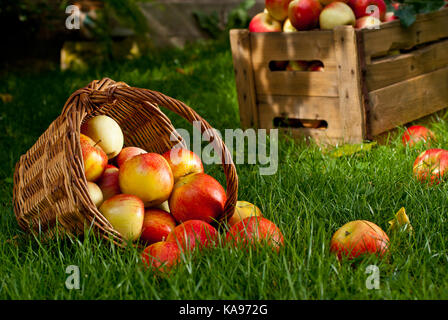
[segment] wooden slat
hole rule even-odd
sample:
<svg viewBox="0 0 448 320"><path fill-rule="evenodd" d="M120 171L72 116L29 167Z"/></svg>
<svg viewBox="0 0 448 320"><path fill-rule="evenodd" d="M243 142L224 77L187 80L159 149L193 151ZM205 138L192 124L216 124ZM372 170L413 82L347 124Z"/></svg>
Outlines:
<svg viewBox="0 0 448 320"><path fill-rule="evenodd" d="M260 70L254 71L255 84L257 94L288 95L292 95L294 96L301 95L317 96L338 97L338 76L336 71L313 72L291 71L271 71L266 68Z"/></svg>
<svg viewBox="0 0 448 320"><path fill-rule="evenodd" d="M255 87L251 56L250 33L248 30L232 29L234 30L230 30L230 40L233 58L234 69L239 105L240 120L242 128L258 127L258 113L257 109Z"/></svg>
<svg viewBox="0 0 448 320"><path fill-rule="evenodd" d="M280 128L279 131L283 133L291 134L295 138L302 138L306 137L310 138L315 142L320 145L337 145L344 142L339 134L334 131L321 129L296 128Z"/></svg>
<svg viewBox="0 0 448 320"><path fill-rule="evenodd" d="M442 10L426 14L418 15L416 22L408 28L402 27L400 21L393 21L388 23L382 24L380 30L372 29L373 30L365 29L362 31L364 35L365 53L368 60L371 57L386 55L389 50L402 49L408 49L420 44L436 41L448 37L448 9Z"/></svg>
<svg viewBox="0 0 448 320"><path fill-rule="evenodd" d="M260 95L258 96L259 106L260 127L267 128L273 128L273 122L274 118L279 117L313 120L325 120L328 124L328 131L336 132L332 135L335 136L340 135L341 131L341 120L339 110L339 98L323 97L295 96L282 96Z"/></svg>
<svg viewBox="0 0 448 320"><path fill-rule="evenodd" d="M282 61L285 60L321 60L327 66L335 65L335 56L333 48L333 31L317 30L319 31L309 31L285 33L284 32L274 33L255 33L251 34L252 61L254 66L267 65L269 61L276 60Z"/></svg>
<svg viewBox="0 0 448 320"><path fill-rule="evenodd" d="M350 26L339 26L334 29L334 44L338 66L339 74L338 78L339 100L339 109L342 116L342 134L345 143L359 143L363 141L366 136L366 127L364 103L362 95L362 88L356 34L354 28Z"/></svg>
<svg viewBox="0 0 448 320"><path fill-rule="evenodd" d="M370 116L368 120L373 135L376 135L427 115L448 107L448 67L446 67L384 88L370 92L369 97L371 104Z"/></svg>
<svg viewBox="0 0 448 320"><path fill-rule="evenodd" d="M366 79L368 90L371 91L397 83L425 73L427 73L448 66L448 39L422 48L409 53L391 57L378 59L367 66Z"/></svg>

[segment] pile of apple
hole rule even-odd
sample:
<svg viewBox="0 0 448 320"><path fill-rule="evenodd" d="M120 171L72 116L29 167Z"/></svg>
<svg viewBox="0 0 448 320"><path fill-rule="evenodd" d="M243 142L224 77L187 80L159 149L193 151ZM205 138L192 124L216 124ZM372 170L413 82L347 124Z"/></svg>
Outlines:
<svg viewBox="0 0 448 320"><path fill-rule="evenodd" d="M382 22L386 22L398 19L393 12L387 12L387 7L384 0L265 0L265 10L253 17L249 25L249 32L293 32L316 29L330 30L337 26L344 25L351 25L358 29L379 26ZM314 71L324 71L324 67L322 63L318 61L300 61L286 61L284 66L282 62L278 62L274 65L275 70ZM379 10L375 13L374 11L370 12L371 6L376 6ZM399 3L395 3L393 7L398 8Z"/></svg>
<svg viewBox="0 0 448 320"><path fill-rule="evenodd" d="M113 119L103 114L89 119L81 125L80 142L89 194L92 201L117 232L127 240L142 242L146 247L142 254L142 260L152 268L168 269L179 261L181 251L214 246L224 243L230 243L239 247L260 243L264 243L278 249L283 243L283 235L274 223L263 217L259 208L247 201L238 201L233 215L226 221L221 222L226 232L224 241L220 241L219 232L212 224L219 224L218 219L223 215L226 198L225 190L217 180L205 173L201 159L188 149L174 148L162 154L148 152L136 146L124 147L124 136L119 124Z"/></svg>

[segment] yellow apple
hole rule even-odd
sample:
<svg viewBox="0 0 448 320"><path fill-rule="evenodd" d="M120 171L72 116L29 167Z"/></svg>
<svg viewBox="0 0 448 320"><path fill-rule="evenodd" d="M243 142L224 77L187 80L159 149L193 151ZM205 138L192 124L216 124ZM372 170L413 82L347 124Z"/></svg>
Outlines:
<svg viewBox="0 0 448 320"><path fill-rule="evenodd" d="M92 118L88 120L82 125L80 132L88 136L98 144L104 151L107 155L109 159L113 158L118 155L123 147L124 142L124 138L123 133L119 125L115 120L110 117L104 115L100 115Z"/></svg>
<svg viewBox="0 0 448 320"><path fill-rule="evenodd" d="M121 234L125 239L134 241L139 238L142 230L144 218L144 205L141 199L135 196L127 194L118 194L103 202L99 209L105 218L112 224L113 228Z"/></svg>
<svg viewBox="0 0 448 320"><path fill-rule="evenodd" d="M237 201L233 215L229 218L228 223L230 227L234 225L240 221L252 216L262 216L261 210L258 207L251 203L246 201Z"/></svg>
<svg viewBox="0 0 448 320"><path fill-rule="evenodd" d="M173 173L174 183L175 183L182 177L192 173L200 173L204 172L203 166L200 158L196 154L189 150L180 148L173 148L162 155L168 162Z"/></svg>
<svg viewBox="0 0 448 320"><path fill-rule="evenodd" d="M98 207L102 204L103 200L103 195L101 190L99 186L93 182L88 181L87 183L89 195L96 207Z"/></svg>
<svg viewBox="0 0 448 320"><path fill-rule="evenodd" d="M174 182L173 174L168 163L162 155L155 153L145 153L133 157L123 163L119 171L119 182L120 188L123 193L135 195L141 199L147 207L151 207L156 206L166 201L169 197L173 188Z"/></svg>

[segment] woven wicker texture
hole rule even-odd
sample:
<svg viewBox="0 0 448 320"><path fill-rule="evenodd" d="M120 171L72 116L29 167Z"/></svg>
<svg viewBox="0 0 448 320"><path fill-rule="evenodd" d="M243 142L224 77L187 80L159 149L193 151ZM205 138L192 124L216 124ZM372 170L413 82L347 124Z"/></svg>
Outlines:
<svg viewBox="0 0 448 320"><path fill-rule="evenodd" d="M60 116L54 120L33 146L22 156L16 165L14 176L14 210L18 223L23 230L30 232L35 232L50 238L60 229L72 235L82 235L87 225L91 226L107 238L111 237L115 243L124 244L123 238L101 214L89 198L79 137L82 123L93 116L104 114L116 120L121 127L125 137L124 146L137 146L150 152L163 153L179 143L184 144L182 138L175 130L169 118L158 107L167 108L190 122L200 121L202 132L207 131L215 149L221 156L223 170L226 177L226 190L227 198L224 213L220 219L226 219L232 214L237 200L238 184L237 172L229 152L219 135L215 135L210 125L192 109L182 102L155 91L131 87L124 83L106 79L92 81L88 86L73 93L67 101Z"/></svg>

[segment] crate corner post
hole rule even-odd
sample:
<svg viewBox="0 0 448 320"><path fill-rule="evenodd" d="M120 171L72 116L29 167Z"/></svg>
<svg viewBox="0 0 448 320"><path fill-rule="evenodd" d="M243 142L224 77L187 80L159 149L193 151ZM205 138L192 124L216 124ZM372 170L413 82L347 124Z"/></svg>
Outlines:
<svg viewBox="0 0 448 320"><path fill-rule="evenodd" d="M250 128L258 127L259 125L254 76L252 64L252 57L250 37L250 32L246 29L232 29L230 32L230 41L233 59L235 78L239 107L240 121L241 127L245 129Z"/></svg>

